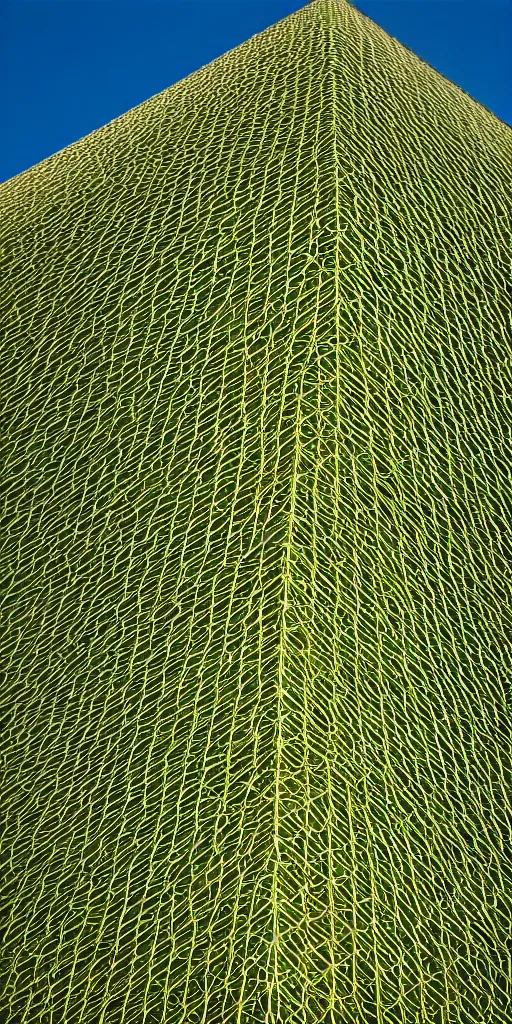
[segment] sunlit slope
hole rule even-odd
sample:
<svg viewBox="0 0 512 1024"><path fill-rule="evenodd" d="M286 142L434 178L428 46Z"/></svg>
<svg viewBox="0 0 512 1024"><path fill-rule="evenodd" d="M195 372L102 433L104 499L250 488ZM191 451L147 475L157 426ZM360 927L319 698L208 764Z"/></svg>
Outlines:
<svg viewBox="0 0 512 1024"><path fill-rule="evenodd" d="M506 1024L511 1014L512 471L511 130L342 0L318 0L112 124L2 186L3 529L2 533L3 923L0 1020L13 1024L250 1024Z"/></svg>

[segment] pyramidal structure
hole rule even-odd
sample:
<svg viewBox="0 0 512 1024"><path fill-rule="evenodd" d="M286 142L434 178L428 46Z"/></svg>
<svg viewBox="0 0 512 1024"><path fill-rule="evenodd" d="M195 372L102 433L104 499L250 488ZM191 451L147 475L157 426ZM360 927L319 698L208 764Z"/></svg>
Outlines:
<svg viewBox="0 0 512 1024"><path fill-rule="evenodd" d="M2 534L2 882L1 1021L12 1024L505 1024L511 1020L512 398L510 129L343 0L317 0L104 128L2 186L3 529Z"/></svg>

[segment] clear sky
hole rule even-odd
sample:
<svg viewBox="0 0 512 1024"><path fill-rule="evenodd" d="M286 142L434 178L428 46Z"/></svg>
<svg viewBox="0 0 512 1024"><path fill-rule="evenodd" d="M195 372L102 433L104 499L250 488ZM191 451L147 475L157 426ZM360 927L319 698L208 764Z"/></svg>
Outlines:
<svg viewBox="0 0 512 1024"><path fill-rule="evenodd" d="M3 0L3 27L0 55L5 97L0 168L0 180L8 179L144 101L303 5L303 0L94 0ZM508 123L512 125L512 86L509 54L512 50L512 3L507 0L356 0L355 6Z"/></svg>

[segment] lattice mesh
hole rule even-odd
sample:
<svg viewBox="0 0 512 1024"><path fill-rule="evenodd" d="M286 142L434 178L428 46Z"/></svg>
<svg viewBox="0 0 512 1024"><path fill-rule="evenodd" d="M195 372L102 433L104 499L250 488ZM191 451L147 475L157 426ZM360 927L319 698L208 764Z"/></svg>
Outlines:
<svg viewBox="0 0 512 1024"><path fill-rule="evenodd" d="M510 794L512 625L510 206L511 130L349 6L318 0L112 124L3 186L4 461L3 596L3 872L2 1021L50 1024L249 1022L393 1024L506 1024L511 1015L511 835Z"/></svg>

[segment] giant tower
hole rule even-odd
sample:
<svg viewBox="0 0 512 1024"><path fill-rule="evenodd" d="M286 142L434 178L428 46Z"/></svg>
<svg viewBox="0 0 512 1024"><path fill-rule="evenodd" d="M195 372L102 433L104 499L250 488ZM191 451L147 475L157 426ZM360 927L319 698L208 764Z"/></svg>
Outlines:
<svg viewBox="0 0 512 1024"><path fill-rule="evenodd" d="M512 131L343 0L318 0L104 128L1 187L3 281L3 776L1 1021L13 1024L504 1024L511 1019L511 991L512 355L510 296Z"/></svg>

